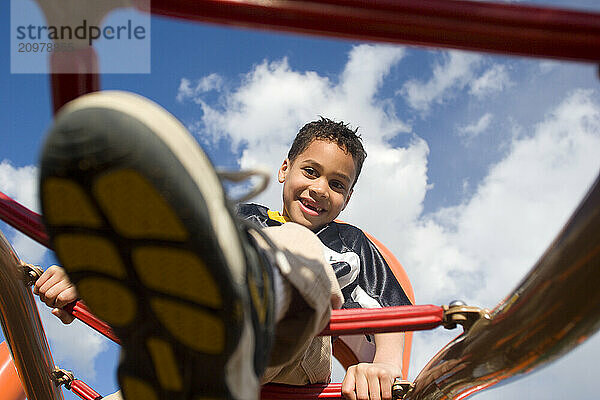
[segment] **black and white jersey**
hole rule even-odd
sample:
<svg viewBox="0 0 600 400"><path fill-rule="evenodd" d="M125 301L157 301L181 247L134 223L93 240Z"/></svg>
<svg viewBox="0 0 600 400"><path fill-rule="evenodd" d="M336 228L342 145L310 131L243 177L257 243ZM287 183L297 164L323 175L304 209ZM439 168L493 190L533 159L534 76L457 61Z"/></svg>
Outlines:
<svg viewBox="0 0 600 400"><path fill-rule="evenodd" d="M410 305L410 301L385 260L373 242L358 228L349 224L336 222L331 222L320 229L316 234L324 245L325 256L327 261L331 264L335 272L345 300L343 308L376 308L389 306ZM258 204L240 204L237 208L238 217L251 220L264 227L281 225L286 220L278 213Z"/></svg>

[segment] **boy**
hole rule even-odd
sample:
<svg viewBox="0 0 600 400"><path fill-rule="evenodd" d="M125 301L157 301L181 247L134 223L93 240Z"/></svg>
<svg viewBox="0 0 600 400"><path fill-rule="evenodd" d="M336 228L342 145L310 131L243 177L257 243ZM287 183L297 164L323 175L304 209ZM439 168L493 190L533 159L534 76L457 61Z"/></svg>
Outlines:
<svg viewBox="0 0 600 400"><path fill-rule="evenodd" d="M118 379L127 399L219 397L224 398L257 398L258 380L300 384L327 381L329 374L330 340L319 338L311 341L329 319L330 307L338 307L343 302L331 266L323 260L321 245L309 229L323 237L335 232L344 242L344 226L332 222L348 203L365 155L355 134L343 125L326 120L315 123L335 128L346 136L340 140L337 133L318 134L323 129L302 129L279 171L279 181L284 183L284 220L295 222L262 230L231 218L220 184L207 158L181 125L170 114L142 98L128 94L106 92L89 95L70 103L59 115L43 150L40 190L44 215L56 254L77 286L79 293L96 314L111 324L124 344ZM349 369L343 384L344 395L349 398L391 399L391 383L400 372L402 336L398 334L374 335L377 348L374 364L362 364ZM52 269L37 282L35 290L47 304L59 307L75 299L74 291L60 269ZM365 276L379 272L346 271L341 259L338 265L347 306L356 306L371 292L381 292L384 279L365 286ZM267 225L277 225L272 218L260 221L263 209L254 205L240 206L240 215ZM354 243L364 248L366 240L352 232ZM274 351L268 358L275 323ZM60 311L53 310L66 323L70 318ZM401 290L394 300L405 299Z"/></svg>

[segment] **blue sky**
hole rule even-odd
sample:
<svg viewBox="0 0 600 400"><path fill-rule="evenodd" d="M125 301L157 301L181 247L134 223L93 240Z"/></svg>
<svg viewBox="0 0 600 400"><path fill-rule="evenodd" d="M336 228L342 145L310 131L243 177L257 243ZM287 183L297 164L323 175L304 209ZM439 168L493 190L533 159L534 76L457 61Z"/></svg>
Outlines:
<svg viewBox="0 0 600 400"><path fill-rule="evenodd" d="M151 21L151 74L106 74L101 76L101 88L134 91L159 103L186 124L217 166L231 168L261 166L275 172L299 126L322 115L349 122L362 132L369 155L353 198L342 218L374 234L396 254L411 278L419 304L446 304L457 297L484 307L492 307L516 285L548 245L586 191L600 167L600 88L596 66L469 53L391 46L218 27L153 17ZM37 210L36 164L44 133L52 121L48 75L40 74L10 74L10 23L9 1L0 3L0 55L0 127L0 191ZM535 399L594 398L596 361L600 354L600 341L597 335L562 360L526 378L475 396L480 399L521 398ZM81 326L62 327L42 305L41 312L57 365L72 370L104 396L116 389L112 371L119 349ZM410 374L413 379L424 363L456 333L438 330L416 335ZM24 260L47 266L54 262L51 254L1 223L0 227ZM281 189L275 181L256 201L279 209ZM600 11L600 4L591 0L549 2ZM101 65L132 54L100 53ZM340 381L342 375L336 370L334 380ZM65 391L66 398L76 398Z"/></svg>

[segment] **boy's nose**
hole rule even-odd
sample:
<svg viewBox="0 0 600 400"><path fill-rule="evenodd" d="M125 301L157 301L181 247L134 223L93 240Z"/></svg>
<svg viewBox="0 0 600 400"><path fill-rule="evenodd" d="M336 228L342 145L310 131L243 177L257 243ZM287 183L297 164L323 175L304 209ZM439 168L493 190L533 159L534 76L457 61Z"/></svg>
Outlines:
<svg viewBox="0 0 600 400"><path fill-rule="evenodd" d="M315 182L314 183L309 189L315 197L322 198L327 198L328 196L328 192L326 186L325 187L326 184L320 180L319 180Z"/></svg>

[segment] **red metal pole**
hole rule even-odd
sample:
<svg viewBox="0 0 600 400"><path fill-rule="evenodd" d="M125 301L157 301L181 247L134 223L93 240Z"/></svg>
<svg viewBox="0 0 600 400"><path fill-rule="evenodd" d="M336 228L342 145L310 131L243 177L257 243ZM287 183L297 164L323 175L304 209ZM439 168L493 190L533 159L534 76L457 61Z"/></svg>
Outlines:
<svg viewBox="0 0 600 400"><path fill-rule="evenodd" d="M301 386L292 386L276 384L268 384L264 386L261 391L261 400L290 400L313 399L342 399L341 388L341 383L332 383L327 385L318 385L320 384Z"/></svg>
<svg viewBox="0 0 600 400"><path fill-rule="evenodd" d="M40 215L30 210L4 194L5 193L0 192L0 219L17 229L46 247L50 248L49 242L49 238L42 223L42 219Z"/></svg>
<svg viewBox="0 0 600 400"><path fill-rule="evenodd" d="M66 103L84 94L100 90L100 77L97 57L94 47L87 48L64 52L57 52L51 53L50 60L51 73L50 75L52 91L53 108L54 114Z"/></svg>
<svg viewBox="0 0 600 400"><path fill-rule="evenodd" d="M83 381L76 379L70 383L69 389L74 393L84 400L96 400L104 398L95 391Z"/></svg>
<svg viewBox="0 0 600 400"><path fill-rule="evenodd" d="M121 344L121 342L108 324L92 314L90 310L81 302L77 301L69 304L62 308L87 325L111 340L117 344Z"/></svg>
<svg viewBox="0 0 600 400"><path fill-rule="evenodd" d="M363 309L333 310L330 322L320 334L321 336L344 335L391 332L401 332L434 329L442 324L444 311L441 307L432 305L421 305L419 306L406 306L388 307L377 309ZM112 330L110 326L92 314L88 308L82 303L77 301L62 308L72 315L108 338L119 344L119 340Z"/></svg>
<svg viewBox="0 0 600 400"><path fill-rule="evenodd" d="M600 61L600 14L556 8L455 0L278 0L271 1L243 0L152 0L151 13L186 19L263 29L278 30L355 39L449 48L517 55L594 62Z"/></svg>
<svg viewBox="0 0 600 400"><path fill-rule="evenodd" d="M422 305L418 306L404 306L388 307L377 309L359 309L333 310L329 324L320 335L324 336L339 335L347 335L369 333L398 332L422 330L426 330L436 328L442 324L444 311L441 307L432 305Z"/></svg>
<svg viewBox="0 0 600 400"><path fill-rule="evenodd" d="M315 399L342 400L341 387L341 383L332 383L327 385L321 384L298 386L292 386L276 384L268 384L262 387L261 396L261 400L308 400ZM76 379L70 383L69 389L83 400L98 400L104 398L83 381Z"/></svg>

